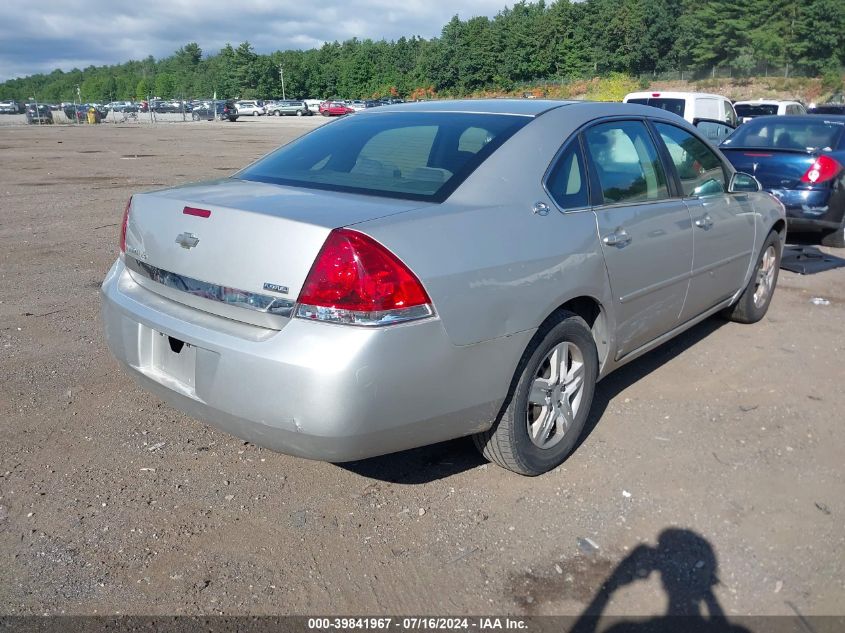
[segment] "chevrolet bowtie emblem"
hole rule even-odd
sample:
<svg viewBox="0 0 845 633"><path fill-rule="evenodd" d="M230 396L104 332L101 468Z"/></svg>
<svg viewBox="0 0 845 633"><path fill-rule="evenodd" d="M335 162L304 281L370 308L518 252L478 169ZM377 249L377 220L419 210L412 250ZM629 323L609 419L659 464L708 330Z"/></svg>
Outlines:
<svg viewBox="0 0 845 633"><path fill-rule="evenodd" d="M183 248L188 249L195 247L199 243L199 238L193 234L188 232L185 232L178 235L175 241Z"/></svg>

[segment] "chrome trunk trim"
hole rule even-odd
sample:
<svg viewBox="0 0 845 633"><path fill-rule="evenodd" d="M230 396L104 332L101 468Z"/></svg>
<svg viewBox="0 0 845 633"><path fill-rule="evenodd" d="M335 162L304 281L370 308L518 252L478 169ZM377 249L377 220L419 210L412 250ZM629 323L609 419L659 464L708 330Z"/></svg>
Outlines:
<svg viewBox="0 0 845 633"><path fill-rule="evenodd" d="M135 280L149 289L191 306L238 320L280 330L284 323L279 321L279 317L286 319L291 318L295 302L288 299L223 286L199 280L162 269L125 254L125 265L129 270L142 278ZM228 309L230 307L249 310L258 318L251 318L245 313ZM154 287L142 282L148 280L154 282L164 288ZM195 302L194 298L202 300ZM211 307L217 304L217 308Z"/></svg>

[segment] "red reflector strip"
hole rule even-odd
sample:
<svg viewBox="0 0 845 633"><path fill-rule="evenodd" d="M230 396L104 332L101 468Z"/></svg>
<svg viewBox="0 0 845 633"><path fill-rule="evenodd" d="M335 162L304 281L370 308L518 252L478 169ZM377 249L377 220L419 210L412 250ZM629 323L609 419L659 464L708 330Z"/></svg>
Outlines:
<svg viewBox="0 0 845 633"><path fill-rule="evenodd" d="M750 157L771 157L772 155L773 154L759 153L746 153L743 155Z"/></svg>
<svg viewBox="0 0 845 633"><path fill-rule="evenodd" d="M184 207L183 214L188 215L204 218L210 217L212 211L208 210L190 207Z"/></svg>

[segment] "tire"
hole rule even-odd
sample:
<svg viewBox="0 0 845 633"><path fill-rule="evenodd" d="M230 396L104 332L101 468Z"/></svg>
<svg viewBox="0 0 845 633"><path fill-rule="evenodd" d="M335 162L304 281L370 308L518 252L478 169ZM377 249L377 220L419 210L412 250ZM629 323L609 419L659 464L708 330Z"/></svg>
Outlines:
<svg viewBox="0 0 845 633"><path fill-rule="evenodd" d="M295 115L300 117L304 114L302 110L297 110Z"/></svg>
<svg viewBox="0 0 845 633"><path fill-rule="evenodd" d="M326 117L330 116L328 115L330 114L326 111L323 111L321 114Z"/></svg>
<svg viewBox="0 0 845 633"><path fill-rule="evenodd" d="M775 290L777 282L783 246L781 235L773 230L768 235L758 256L753 273L746 287L736 303L723 312L723 316L732 321L745 324L755 323L761 320L767 312Z"/></svg>
<svg viewBox="0 0 845 633"><path fill-rule="evenodd" d="M555 468L565 460L576 444L588 417L598 374L598 354L590 328L582 318L564 310L556 321L538 331L520 360L509 394L497 419L489 430L473 436L473 441L484 457L502 467L523 475L535 476ZM552 365L562 367L564 371L553 372Z"/></svg>
<svg viewBox="0 0 845 633"><path fill-rule="evenodd" d="M825 246L839 248L845 248L845 221L843 221L843 225L836 229L823 234L821 240L821 244Z"/></svg>
<svg viewBox="0 0 845 633"><path fill-rule="evenodd" d="M200 119L200 117L198 113L193 113L192 115L192 119L195 121L199 121Z"/></svg>

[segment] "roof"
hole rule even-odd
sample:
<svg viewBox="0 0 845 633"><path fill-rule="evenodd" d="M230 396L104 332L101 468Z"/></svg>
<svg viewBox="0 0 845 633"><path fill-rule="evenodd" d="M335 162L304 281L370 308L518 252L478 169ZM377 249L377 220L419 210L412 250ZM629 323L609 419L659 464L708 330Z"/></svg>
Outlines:
<svg viewBox="0 0 845 633"><path fill-rule="evenodd" d="M456 112L529 116L533 117L555 108L574 103L570 101L539 99L464 99L460 100L443 100L416 102L383 106L366 111L366 115L390 112Z"/></svg>
<svg viewBox="0 0 845 633"><path fill-rule="evenodd" d="M748 100L736 101L733 105L769 105L792 104L800 104L800 102L793 100L762 99L755 100Z"/></svg>
<svg viewBox="0 0 845 633"><path fill-rule="evenodd" d="M671 98L682 99L698 97L726 99L725 95L710 93L686 91L674 91L651 90L645 91L632 92L625 96L625 99L636 98Z"/></svg>

